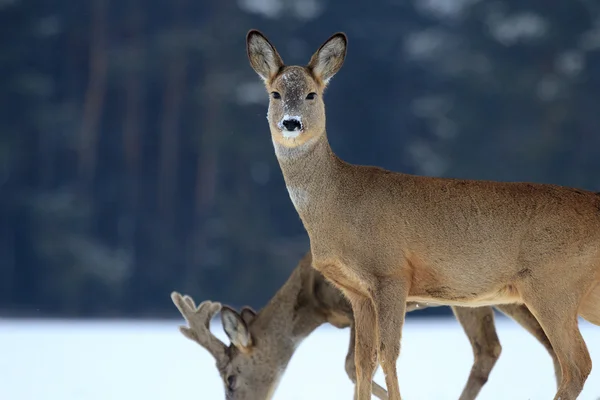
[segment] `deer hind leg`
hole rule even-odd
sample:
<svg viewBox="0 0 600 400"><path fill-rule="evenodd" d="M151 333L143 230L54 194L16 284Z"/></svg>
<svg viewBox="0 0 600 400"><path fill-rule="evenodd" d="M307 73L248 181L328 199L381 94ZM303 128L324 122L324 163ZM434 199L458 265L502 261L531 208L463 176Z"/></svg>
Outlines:
<svg viewBox="0 0 600 400"><path fill-rule="evenodd" d="M377 352L376 343L377 337L375 309L370 298L355 292L342 289L352 307L354 316L355 342L355 358L356 380L354 400L367 400L371 399L372 387L372 379L377 366Z"/></svg>
<svg viewBox="0 0 600 400"><path fill-rule="evenodd" d="M597 283L592 289L584 298L580 306L579 315L589 322L596 325L600 326L600 283Z"/></svg>
<svg viewBox="0 0 600 400"><path fill-rule="evenodd" d="M348 351L345 362L345 369L348 376L351 381L356 384L355 352L355 332L354 323L352 323L350 327L350 341ZM372 392L374 396L381 400L388 400L387 391L382 387L373 381L372 384Z"/></svg>
<svg viewBox="0 0 600 400"><path fill-rule="evenodd" d="M492 307L480 307L476 308L464 307L452 307L452 311L463 328L471 344L474 356L474 362L467 382L460 396L460 400L471 400L475 399L487 381L492 370L500 355L502 349L496 331L494 321L494 313Z"/></svg>
<svg viewBox="0 0 600 400"><path fill-rule="evenodd" d="M557 387L560 385L561 379L561 366L549 340L543 329L537 320L525 305L510 304L506 305L499 305L495 307L518 323L537 339L546 349L550 355L553 362Z"/></svg>
<svg viewBox="0 0 600 400"><path fill-rule="evenodd" d="M573 287L552 290L547 287L541 290L538 289L544 286L543 282L536 282L535 287L531 285L520 292L524 302L543 328L561 365L562 374L560 384L554 400L575 400L581 392L585 382L591 371L592 364L588 350L578 326L577 314L580 301L580 289Z"/></svg>
<svg viewBox="0 0 600 400"><path fill-rule="evenodd" d="M400 347L401 335L405 317L406 305L406 300L408 293L408 287L403 281L392 278L380 279L372 295L377 317L377 323L379 338L379 344L378 351L379 359L385 378L389 400L401 400L396 365L400 352Z"/></svg>
<svg viewBox="0 0 600 400"><path fill-rule="evenodd" d="M373 380L372 385L372 393L379 399L384 400L388 400L389 398L386 389L385 389L381 386L375 382Z"/></svg>

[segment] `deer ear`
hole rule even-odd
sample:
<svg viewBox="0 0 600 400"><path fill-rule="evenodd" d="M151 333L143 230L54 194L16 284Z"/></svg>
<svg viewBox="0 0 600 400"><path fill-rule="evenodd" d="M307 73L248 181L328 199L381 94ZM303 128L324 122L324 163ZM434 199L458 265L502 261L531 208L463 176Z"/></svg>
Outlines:
<svg viewBox="0 0 600 400"><path fill-rule="evenodd" d="M244 306L241 310L240 314L243 321L248 325L253 321L257 314L255 310L248 306Z"/></svg>
<svg viewBox="0 0 600 400"><path fill-rule="evenodd" d="M345 34L340 31L329 38L312 57L308 65L308 66L313 72L315 76L327 84L330 79L339 71L343 64L346 55L347 47L347 38Z"/></svg>
<svg viewBox="0 0 600 400"><path fill-rule="evenodd" d="M257 30L250 30L247 35L247 52L250 64L256 73L266 82L273 78L284 64L276 49L262 33Z"/></svg>
<svg viewBox="0 0 600 400"><path fill-rule="evenodd" d="M252 339L248 329L248 327L242 318L238 313L228 306L223 306L221 310L221 318L223 327L225 332L233 345L244 352L247 352L252 345Z"/></svg>

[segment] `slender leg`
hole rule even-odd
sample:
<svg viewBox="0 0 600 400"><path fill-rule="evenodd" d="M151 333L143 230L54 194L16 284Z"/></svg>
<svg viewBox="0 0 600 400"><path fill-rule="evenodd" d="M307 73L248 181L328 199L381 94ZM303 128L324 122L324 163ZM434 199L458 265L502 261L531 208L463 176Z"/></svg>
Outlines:
<svg viewBox="0 0 600 400"><path fill-rule="evenodd" d="M352 323L350 327L350 339L348 351L345 362L345 368L348 376L351 381L356 384L355 352L355 332L354 323ZM382 387L373 381L372 384L372 392L378 399L383 400L388 400L387 391Z"/></svg>
<svg viewBox="0 0 600 400"><path fill-rule="evenodd" d="M463 328L471 344L474 356L474 362L467 383L462 392L459 400L474 400L488 380L490 374L501 353L501 347L495 327L493 309L490 307L480 307L476 308L466 307L451 307L457 319Z"/></svg>
<svg viewBox="0 0 600 400"><path fill-rule="evenodd" d="M365 296L350 292L344 292L352 306L354 316L355 338L355 363L357 380L355 388L355 400L370 400L372 391L372 380L377 364L377 351L376 344L377 336L375 311L371 299Z"/></svg>
<svg viewBox="0 0 600 400"><path fill-rule="evenodd" d="M555 352L547 336L537 320L525 305L509 304L511 305L500 305L496 306L497 309L517 322L531 334L546 348L552 359L554 366L557 388L561 381L561 367Z"/></svg>
<svg viewBox="0 0 600 400"><path fill-rule="evenodd" d="M522 292L522 297L528 308L539 322L547 336L561 365L562 373L560 384L554 400L576 400L583 389L584 384L591 371L591 358L578 326L578 309L579 303L576 291L558 293L554 291L546 290L542 294L530 287L528 291Z"/></svg>
<svg viewBox="0 0 600 400"><path fill-rule="evenodd" d="M381 366L384 373L388 392L388 396L390 400L401 400L396 364L400 353L400 343L406 308L406 300L408 293L407 285L403 281L390 278L380 280L373 295L373 301L377 314L377 324L379 336L379 344L378 353Z"/></svg>

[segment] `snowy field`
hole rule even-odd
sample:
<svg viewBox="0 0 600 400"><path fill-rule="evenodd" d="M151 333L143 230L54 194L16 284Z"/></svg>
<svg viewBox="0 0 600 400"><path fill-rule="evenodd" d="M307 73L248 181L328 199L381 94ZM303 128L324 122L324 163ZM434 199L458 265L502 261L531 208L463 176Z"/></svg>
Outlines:
<svg viewBox="0 0 600 400"><path fill-rule="evenodd" d="M121 400L224 399L223 388L212 359L206 351L179 334L177 326L184 321L150 322L88 322L17 320L0 319L0 400ZM406 400L434 399L457 399L468 375L472 361L472 353L465 335L456 321L449 318L429 321L409 319L404 332L402 353L398 363L401 391ZM292 400L311 399L351 399L353 387L345 375L344 362L349 336L349 329L339 330L326 324L304 341L293 358L275 395L275 399ZM498 317L497 325L503 352L479 398L483 400L508 399L550 400L553 396L555 387L551 360L543 348L532 337L510 320ZM600 400L600 328L581 322L581 328L596 366L587 382L581 400ZM221 339L225 338L219 323L214 320L213 329ZM379 383L384 383L380 369L375 378Z"/></svg>

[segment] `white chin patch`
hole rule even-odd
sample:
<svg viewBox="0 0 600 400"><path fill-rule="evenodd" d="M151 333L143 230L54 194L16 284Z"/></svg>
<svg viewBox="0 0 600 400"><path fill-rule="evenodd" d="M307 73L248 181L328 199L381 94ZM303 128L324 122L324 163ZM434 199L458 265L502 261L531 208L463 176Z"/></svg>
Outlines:
<svg viewBox="0 0 600 400"><path fill-rule="evenodd" d="M292 131L283 130L281 131L284 138L290 139L298 137L302 132L303 131L299 130Z"/></svg>

